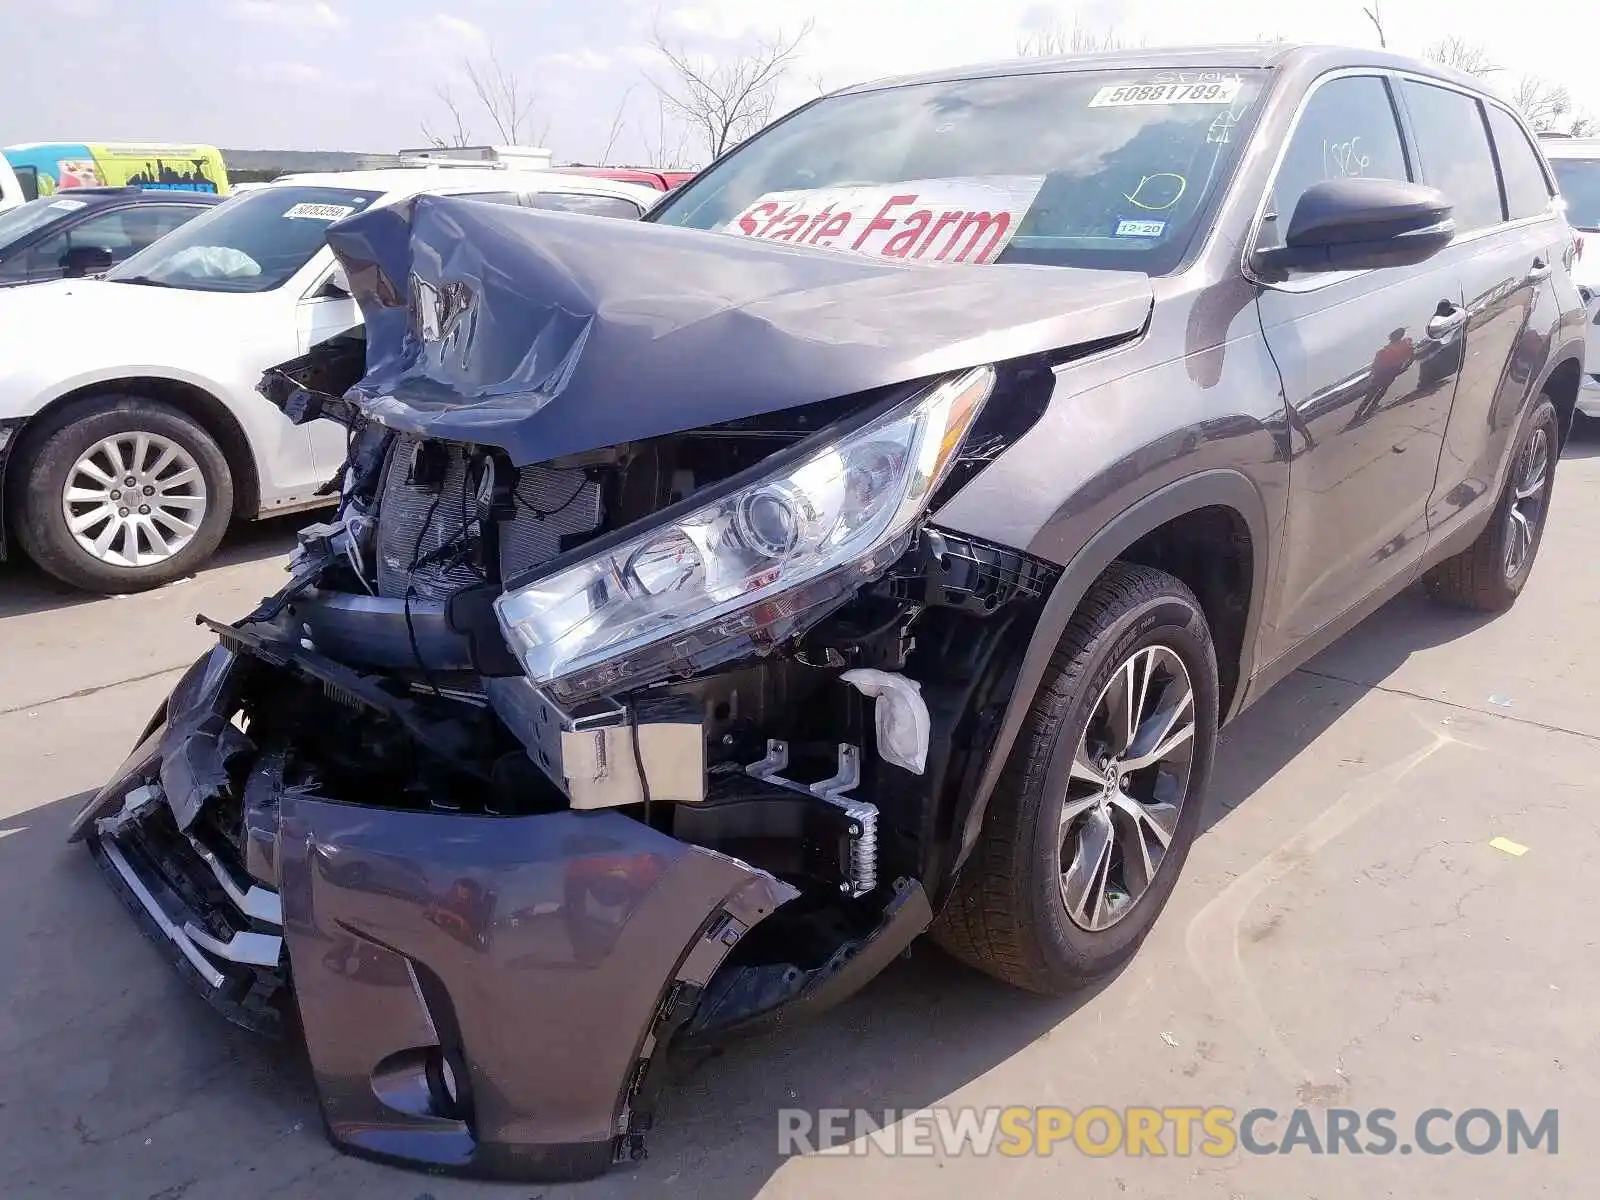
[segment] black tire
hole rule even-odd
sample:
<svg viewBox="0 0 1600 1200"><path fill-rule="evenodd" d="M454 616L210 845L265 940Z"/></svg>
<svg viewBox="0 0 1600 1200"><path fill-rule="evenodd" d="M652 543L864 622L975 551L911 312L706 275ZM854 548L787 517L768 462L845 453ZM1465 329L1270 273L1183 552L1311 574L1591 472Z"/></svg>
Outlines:
<svg viewBox="0 0 1600 1200"><path fill-rule="evenodd" d="M1531 575L1545 529L1561 445L1559 417L1549 397L1542 395L1526 417L1517 438L1505 484L1489 523L1469 547L1429 569L1423 580L1430 597L1449 607L1489 613L1501 613L1512 607ZM1546 464L1532 528L1531 542L1517 570L1508 570L1508 551L1512 531L1511 510L1514 503L1524 505L1519 511L1527 513L1526 501L1518 501L1518 492L1530 463L1529 452L1542 436L1546 455Z"/></svg>
<svg viewBox="0 0 1600 1200"><path fill-rule="evenodd" d="M1048 995L1064 995L1118 969L1134 955L1167 901L1198 829L1217 736L1218 686L1215 652L1207 623L1196 597L1180 580L1152 568L1117 563L1091 588L1063 635L989 805L980 837L932 931L935 940L956 958L1019 988ZM1194 736L1186 786L1169 845L1147 888L1115 924L1095 932L1082 927L1068 915L1061 884L1060 821L1070 763L1104 689L1119 668L1141 650L1156 646L1172 651L1182 662L1193 690Z"/></svg>
<svg viewBox="0 0 1600 1200"><path fill-rule="evenodd" d="M103 594L125 594L156 588L191 573L214 553L228 526L234 503L233 483L227 460L213 437L190 416L164 403L136 396L103 395L69 405L28 430L26 442L8 474L7 509L13 514L12 527L24 552L44 571L75 588ZM62 501L69 474L80 457L100 440L119 434L151 433L177 444L194 460L205 484L206 506L196 532L175 554L148 565L118 565L101 561L79 544L69 528Z"/></svg>

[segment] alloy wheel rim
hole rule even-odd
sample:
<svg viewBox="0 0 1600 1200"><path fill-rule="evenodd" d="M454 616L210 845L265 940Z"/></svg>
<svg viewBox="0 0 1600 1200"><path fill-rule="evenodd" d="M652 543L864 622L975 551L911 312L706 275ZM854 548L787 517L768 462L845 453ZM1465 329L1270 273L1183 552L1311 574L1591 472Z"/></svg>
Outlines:
<svg viewBox="0 0 1600 1200"><path fill-rule="evenodd" d="M137 431L113 434L93 444L75 461L68 473L61 502L67 528L79 546L96 560L113 567L134 568L157 565L183 550L198 532L207 511L207 492L204 478L193 455L176 441L158 434Z"/></svg>
<svg viewBox="0 0 1600 1200"><path fill-rule="evenodd" d="M1150 887L1167 856L1188 791L1194 746L1196 708L1192 682L1182 658L1166 646L1154 645L1137 650L1114 671L1097 700L1075 750L1060 816L1058 856L1061 898L1073 923L1090 932L1107 930L1126 916Z"/></svg>
<svg viewBox="0 0 1600 1200"><path fill-rule="evenodd" d="M1544 501L1550 462L1550 440L1546 429L1541 427L1535 430L1513 473L1512 492L1508 508L1506 546L1503 565L1505 576L1512 580L1525 568L1531 557L1544 510Z"/></svg>

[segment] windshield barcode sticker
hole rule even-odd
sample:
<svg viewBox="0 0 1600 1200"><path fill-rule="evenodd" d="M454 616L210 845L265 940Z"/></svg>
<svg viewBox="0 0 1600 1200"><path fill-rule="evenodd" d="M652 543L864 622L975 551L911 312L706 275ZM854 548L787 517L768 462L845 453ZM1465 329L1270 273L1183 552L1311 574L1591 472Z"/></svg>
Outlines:
<svg viewBox="0 0 1600 1200"><path fill-rule="evenodd" d="M1089 102L1089 107L1182 104L1233 104L1242 83L1237 78L1212 82L1110 85L1100 88Z"/></svg>
<svg viewBox="0 0 1600 1200"><path fill-rule="evenodd" d="M297 203L284 213L285 219L306 219L326 221L336 221L348 216L357 211L355 207L332 204Z"/></svg>

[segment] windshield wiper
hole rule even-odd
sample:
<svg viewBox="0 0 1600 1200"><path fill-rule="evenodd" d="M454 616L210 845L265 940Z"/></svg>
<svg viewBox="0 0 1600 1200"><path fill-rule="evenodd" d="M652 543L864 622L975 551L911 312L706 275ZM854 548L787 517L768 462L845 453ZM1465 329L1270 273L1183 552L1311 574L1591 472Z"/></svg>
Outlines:
<svg viewBox="0 0 1600 1200"><path fill-rule="evenodd" d="M111 282L118 282L157 287L174 288L179 286L178 284L156 279L146 275L128 275L105 280Z"/></svg>

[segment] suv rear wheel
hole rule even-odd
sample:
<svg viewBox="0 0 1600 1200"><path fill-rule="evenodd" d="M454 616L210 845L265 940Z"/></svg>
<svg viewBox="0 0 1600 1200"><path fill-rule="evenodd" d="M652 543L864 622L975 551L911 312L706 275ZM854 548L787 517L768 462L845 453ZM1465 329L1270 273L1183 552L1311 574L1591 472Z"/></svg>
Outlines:
<svg viewBox="0 0 1600 1200"><path fill-rule="evenodd" d="M993 796L980 837L933 932L952 955L1020 989L1062 995L1116 969L1133 956L1169 897L1197 831L1217 733L1218 686L1214 647L1200 604L1182 581L1152 568L1118 563L1094 585L1065 632Z"/></svg>
<svg viewBox="0 0 1600 1200"><path fill-rule="evenodd" d="M42 569L71 586L99 593L131 593L156 587L188 574L217 550L233 508L233 486L226 458L214 439L192 417L168 405L140 397L107 395L68 406L31 431L12 473L9 504L17 514L15 529L23 549Z"/></svg>
<svg viewBox="0 0 1600 1200"><path fill-rule="evenodd" d="M1559 418L1548 396L1541 396L1523 423L1504 489L1491 521L1470 547L1431 568L1425 577L1425 588L1434 599L1449 606L1491 613L1503 612L1513 605L1528 581L1542 540L1561 446Z"/></svg>

